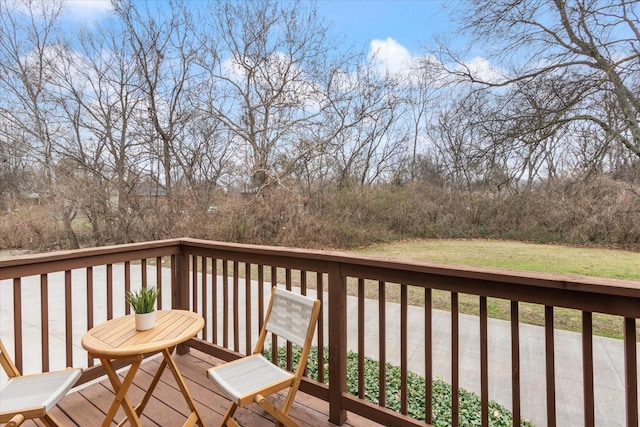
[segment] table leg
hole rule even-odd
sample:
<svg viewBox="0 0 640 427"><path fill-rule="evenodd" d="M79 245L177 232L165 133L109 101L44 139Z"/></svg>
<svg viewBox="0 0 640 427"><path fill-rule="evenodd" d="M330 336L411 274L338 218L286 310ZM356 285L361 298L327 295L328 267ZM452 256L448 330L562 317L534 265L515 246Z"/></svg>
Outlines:
<svg viewBox="0 0 640 427"><path fill-rule="evenodd" d="M110 381L116 393L114 400L110 407L102 424L102 427L110 426L117 412L119 406L122 406L131 425L141 427L141 422L128 397L127 392L143 359L139 359L133 360L128 372L123 382L121 382L110 360L106 359L100 359Z"/></svg>
<svg viewBox="0 0 640 427"><path fill-rule="evenodd" d="M199 426L204 427L204 422L202 416L194 404L193 399L189 392L182 376L172 356L172 353L175 347L174 348L162 350L164 358L176 381L192 413L184 425L194 425L196 422Z"/></svg>
<svg viewBox="0 0 640 427"><path fill-rule="evenodd" d="M143 411L151 397L154 390L158 383L167 364L166 360L163 359L152 381L147 390L143 399L140 403L136 408L136 411L139 417Z"/></svg>

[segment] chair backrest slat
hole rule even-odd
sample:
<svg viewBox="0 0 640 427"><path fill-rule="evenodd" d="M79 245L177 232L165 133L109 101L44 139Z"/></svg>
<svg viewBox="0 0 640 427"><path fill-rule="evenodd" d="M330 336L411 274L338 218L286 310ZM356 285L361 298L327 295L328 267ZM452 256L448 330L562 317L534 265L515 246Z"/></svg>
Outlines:
<svg viewBox="0 0 640 427"><path fill-rule="evenodd" d="M302 347L305 343L310 323L311 315L315 300L305 296L280 289L276 289L275 292L271 312L266 324L266 330L295 344Z"/></svg>

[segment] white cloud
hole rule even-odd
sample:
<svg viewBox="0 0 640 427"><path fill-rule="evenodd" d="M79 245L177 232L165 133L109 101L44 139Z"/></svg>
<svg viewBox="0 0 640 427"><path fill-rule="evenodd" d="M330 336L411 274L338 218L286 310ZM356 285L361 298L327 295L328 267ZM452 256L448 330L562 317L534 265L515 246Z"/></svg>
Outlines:
<svg viewBox="0 0 640 427"><path fill-rule="evenodd" d="M240 87L244 87L247 74L247 67L255 68L260 72L254 73L252 79L259 86L264 88L285 83L279 98L287 101L294 105L303 105L306 109L316 111L323 98L319 95L322 91L318 86L317 82L313 81L297 63L291 63L288 56L280 52L275 52L270 55L261 59L259 64L252 63L256 59L235 55L223 60L219 71L224 78L236 84Z"/></svg>
<svg viewBox="0 0 640 427"><path fill-rule="evenodd" d="M411 86L440 85L447 77L442 70L438 71L438 61L432 54L413 54L409 50L392 38L388 38L384 40L375 39L371 41L370 46L369 58L377 68L379 73L388 75Z"/></svg>
<svg viewBox="0 0 640 427"><path fill-rule="evenodd" d="M369 58L378 61L380 65L380 71L395 74L402 74L411 67L416 58L410 53L408 49L403 46L394 39L389 37L385 40L374 39L370 43L370 47Z"/></svg>
<svg viewBox="0 0 640 427"><path fill-rule="evenodd" d="M504 80L504 73L497 67L496 67L486 58L477 56L468 61L465 62L464 67L470 71L475 76L483 81L496 83Z"/></svg>
<svg viewBox="0 0 640 427"><path fill-rule="evenodd" d="M62 16L73 21L82 22L94 22L102 18L113 10L110 0L8 0L6 4L8 9L27 15L32 15L36 17L43 15L48 15L50 11L59 9L62 5Z"/></svg>
<svg viewBox="0 0 640 427"><path fill-rule="evenodd" d="M63 12L65 16L73 20L80 21L94 21L99 19L111 12L112 8L111 2L108 0L64 0Z"/></svg>
<svg viewBox="0 0 640 427"><path fill-rule="evenodd" d="M384 40L375 39L370 42L369 59L377 66L380 73L399 77L411 84L423 84L411 71L422 68L429 64L433 64L432 70L437 70L438 61L432 55L422 55L414 54L394 39L390 37ZM457 68L467 70L480 79L489 82L498 82L504 79L504 72L490 62L486 57L475 56ZM449 80L449 76L442 69L441 72L434 72L429 79L432 84L440 84Z"/></svg>

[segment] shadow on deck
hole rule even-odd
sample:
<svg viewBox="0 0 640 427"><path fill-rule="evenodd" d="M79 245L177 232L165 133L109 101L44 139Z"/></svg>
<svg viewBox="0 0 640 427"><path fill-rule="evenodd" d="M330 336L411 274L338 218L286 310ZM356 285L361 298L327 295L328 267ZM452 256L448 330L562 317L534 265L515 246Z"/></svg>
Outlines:
<svg viewBox="0 0 640 427"><path fill-rule="evenodd" d="M206 370L220 361L192 348L189 354L183 356L173 355L202 416L207 426L217 426L228 406L228 400L220 394L213 384L206 376ZM74 390L61 400L57 407L52 410L52 414L64 425L91 426L100 425L113 399L114 393L108 379L104 377L98 381ZM182 425L190 411L170 371L166 370L141 418L144 425L173 426ZM335 426L328 419L329 407L328 403L299 391L296 396L296 400L291 412L292 417L302 426ZM129 391L129 395L134 406L141 400L159 365L161 358L154 357L143 363ZM247 408L237 410L235 418L242 426L274 426L274 419L255 404ZM347 422L343 425L356 427L376 425L372 421L350 413ZM124 419L124 412L120 409L115 419L120 420ZM278 395L277 405L284 400L283 395ZM23 425L31 426L38 424L30 421Z"/></svg>

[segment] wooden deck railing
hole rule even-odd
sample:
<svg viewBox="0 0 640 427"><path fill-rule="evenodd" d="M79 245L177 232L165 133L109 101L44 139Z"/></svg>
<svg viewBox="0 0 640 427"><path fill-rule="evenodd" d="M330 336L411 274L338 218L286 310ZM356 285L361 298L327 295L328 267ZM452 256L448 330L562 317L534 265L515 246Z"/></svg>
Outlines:
<svg viewBox="0 0 640 427"><path fill-rule="evenodd" d="M514 425L520 425L522 407L534 394L523 378L533 375L541 385L546 407L545 424L557 425L558 379L557 363L569 349L556 346L558 332L554 327L554 310L559 307L580 310L582 321L580 338L581 362L581 422L586 426L596 426L597 383L608 380L594 375L601 361L594 359L593 312L619 316L624 329L623 356L619 368L624 377L624 425L638 427L638 383L636 319L640 317L640 283L633 282L397 261L329 252L235 244L186 239L160 241L17 257L0 261L1 331L5 345L13 349L17 367L25 372L46 371L65 366L86 366L83 383L104 374L79 346L82 335L91 327L113 317L129 313L123 294L135 287L157 285L162 289L158 307L190 309L203 315L207 323L201 334L178 351L193 347L228 361L252 350L261 323L270 287L276 284L321 298L324 309L318 322L316 341L319 348L328 348L328 361L318 351L319 381L306 380L300 389L329 402L331 422L341 425L350 410L385 425L424 425L410 416L408 376L411 371L430 379L443 374L434 368L434 361L442 359L442 342L436 346L434 335L443 331L432 302L445 291L451 308L447 317L448 340L444 345L452 390L452 426L460 425L458 395L470 375L460 362L470 349L465 337L468 320L477 326L473 347L477 361L473 375L478 377L477 392L480 396L483 425L488 427L490 391L510 396L510 402L500 402L512 408ZM545 310L543 373L538 376L527 372L521 358L529 350L521 348L523 328L519 311L523 303L540 304ZM508 365L505 382L499 385L491 356L497 351L487 302L494 298L508 301L511 311L507 334L509 351L505 358ZM380 398L376 404L365 400L365 356L378 359ZM356 394L347 393L347 352L351 349L359 354ZM387 362L400 367L400 388L391 395L385 384ZM460 295L473 295L479 315L471 319L461 313ZM432 382L425 381L424 422L431 423ZM399 413L386 408L389 394L399 401ZM287 361L291 365L291 349L289 345Z"/></svg>

